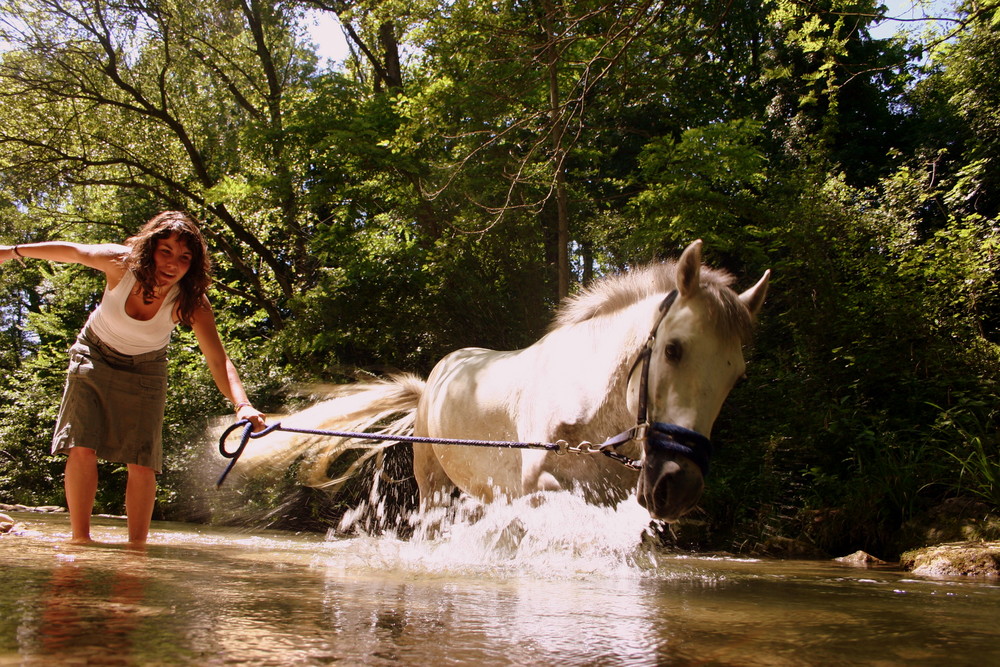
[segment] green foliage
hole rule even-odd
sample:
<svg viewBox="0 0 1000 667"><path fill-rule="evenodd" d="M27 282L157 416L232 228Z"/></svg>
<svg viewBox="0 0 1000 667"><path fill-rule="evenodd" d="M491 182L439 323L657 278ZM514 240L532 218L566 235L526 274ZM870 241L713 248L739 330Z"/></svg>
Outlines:
<svg viewBox="0 0 1000 667"><path fill-rule="evenodd" d="M52 433L62 387L59 370L65 371L65 363L52 358L40 358L16 372L5 374L0 391L3 406L0 411L0 498L3 502L36 505L62 505L62 459L49 455Z"/></svg>
<svg viewBox="0 0 1000 667"><path fill-rule="evenodd" d="M632 240L634 254L646 249L672 250L693 238L701 238L713 252L732 254L735 249L744 247L755 232L752 220L760 220L761 193L768 180L767 159L760 148L761 125L744 119L685 130L678 141L661 137L648 143L639 159L647 188L635 199L640 221Z"/></svg>
<svg viewBox="0 0 1000 667"><path fill-rule="evenodd" d="M115 240L122 241L156 210L184 208L199 217L216 243L221 271L242 281L242 296L280 322L282 300L291 293L294 272L308 273L309 260L300 253L310 220L297 204L302 175L296 166L307 161L282 128L287 106L304 92L313 60L296 45L298 12L292 5L259 3L141 2L126 6L79 0L7 0L0 4L0 99L3 105L0 139L6 148L0 160L0 194L31 210L33 221L47 227L90 220L117 227ZM248 260L244 244L257 261Z"/></svg>
<svg viewBox="0 0 1000 667"><path fill-rule="evenodd" d="M947 409L935 406L939 415L934 427L938 435L938 452L954 459L959 464L959 476L952 484L957 493L971 494L995 507L1000 505L1000 436L996 427L1000 402L1000 396L992 393L981 397L957 396L953 406Z"/></svg>
<svg viewBox="0 0 1000 667"><path fill-rule="evenodd" d="M121 241L158 208L188 208L203 216L219 269L212 298L223 337L256 403L278 411L297 381L340 381L363 369L425 372L445 353L468 344L512 350L540 336L554 307L561 246L579 284L602 271L675 254L695 237L705 239L708 262L731 270L743 288L769 267L774 278L751 357L749 380L732 394L713 432L721 450L703 504L717 546L744 549L775 535L800 535L831 551L887 548L900 525L953 494L972 494L996 505L995 379L1000 371L1000 322L996 94L1000 89L995 6L967 5L954 38L934 45L926 68L911 61L923 44L871 39L868 29L881 9L871 2L672 3L398 2L336 5L365 51L343 71L320 71L299 42L296 4L169 3L99 6L87 0L0 2L0 36L13 47L0 55L0 141L0 243L36 240ZM92 271L29 264L0 267L0 496L23 502L58 502L61 461L48 456L46 444L62 382L65 350L104 287ZM178 331L172 347L160 508L164 515L206 517L214 508L197 488L216 472L203 433L212 419L231 420L230 408L215 389L190 332ZM323 522L347 502L300 492L286 504L279 486L248 489L238 503L268 517L295 512ZM120 507L120 473L108 469L112 482L99 503L111 512ZM70 15L103 19L73 23L44 19L60 6Z"/></svg>
<svg viewBox="0 0 1000 667"><path fill-rule="evenodd" d="M992 396L987 379L997 374L998 350L985 323L995 311L998 229L977 216L954 219L930 233L904 214L925 196L921 184L903 173L883 183L888 196L878 208L879 192L853 189L842 178L807 174L785 175L785 183L759 181L761 204L739 231L729 231L720 244L726 264L750 267L748 279L767 264L776 276L765 310L747 384L732 395L716 427L720 443L738 443L739 453L724 446L704 503L708 514L719 517L715 538L736 540L737 545L766 540L769 534L794 532L831 551L864 548L874 552L889 548L894 530L955 491L955 480L980 459L966 448L965 471L952 458L941 456L937 433L926 426L942 419L929 404L950 405L959 394ZM669 222L643 229L660 247L681 242L685 234L709 235L715 230L698 205L684 206L682 196L657 200L656 195L669 190L658 185L639 200L646 220L655 220L660 211L670 212ZM698 165L677 151L655 174L684 173L674 165ZM712 182L714 165L695 173L693 181ZM700 149L701 155L726 154L710 147ZM682 186L676 192L698 191L696 187Z"/></svg>

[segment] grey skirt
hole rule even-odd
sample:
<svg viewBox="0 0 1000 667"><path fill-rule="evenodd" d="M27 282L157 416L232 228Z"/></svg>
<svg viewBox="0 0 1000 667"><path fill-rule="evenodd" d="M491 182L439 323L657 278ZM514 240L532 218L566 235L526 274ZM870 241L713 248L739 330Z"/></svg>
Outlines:
<svg viewBox="0 0 1000 667"><path fill-rule="evenodd" d="M103 343L85 327L70 350L70 360L66 384L52 442L52 454L63 453L76 446L94 449L99 457L110 462L138 464L162 472L162 429L167 389L167 362L166 349L137 355L122 354Z"/></svg>

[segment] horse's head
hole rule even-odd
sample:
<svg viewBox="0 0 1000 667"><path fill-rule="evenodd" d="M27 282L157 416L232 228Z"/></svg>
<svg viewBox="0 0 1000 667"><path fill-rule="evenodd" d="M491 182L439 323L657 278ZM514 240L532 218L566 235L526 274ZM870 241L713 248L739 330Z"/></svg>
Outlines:
<svg viewBox="0 0 1000 667"><path fill-rule="evenodd" d="M728 281L720 272L701 268L701 241L696 241L685 250L676 266L676 293L661 305L660 319L654 330L648 367L646 411L651 428L649 437L643 443L643 459L637 489L638 502L655 518L671 522L677 520L696 504L703 492L711 430L726 397L746 370L742 349L749 336L750 327L764 300L769 277L769 271L752 288L738 295L728 287ZM633 373L629 394L630 407L640 408L641 364Z"/></svg>

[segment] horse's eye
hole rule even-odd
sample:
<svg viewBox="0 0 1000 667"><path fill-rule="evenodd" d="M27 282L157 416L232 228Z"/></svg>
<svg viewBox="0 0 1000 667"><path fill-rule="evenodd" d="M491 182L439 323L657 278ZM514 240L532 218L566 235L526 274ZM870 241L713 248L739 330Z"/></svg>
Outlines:
<svg viewBox="0 0 1000 667"><path fill-rule="evenodd" d="M676 342L668 342L664 348L664 355L668 362L675 363L680 362L683 355L683 352L681 344Z"/></svg>

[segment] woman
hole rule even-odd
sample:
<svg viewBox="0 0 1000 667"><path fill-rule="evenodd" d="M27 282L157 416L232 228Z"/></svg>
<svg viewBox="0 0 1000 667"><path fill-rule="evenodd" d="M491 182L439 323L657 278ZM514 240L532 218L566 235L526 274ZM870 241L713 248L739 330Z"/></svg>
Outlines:
<svg viewBox="0 0 1000 667"><path fill-rule="evenodd" d="M47 242L0 247L0 263L12 259L33 258L84 265L104 272L107 283L102 301L92 313L70 351L70 364L52 445L52 453L67 453L64 483L74 543L90 543L90 519L98 485L97 458L129 465L125 500L130 545L143 545L147 538L155 499L156 477L162 467L161 435L166 395L166 348L174 327L179 323L192 327L217 387L234 404L237 418L251 421L256 431L264 428L264 417L248 400L242 382L220 339L207 294L211 264L206 243L195 221L185 213L169 211L156 215L124 245Z"/></svg>

